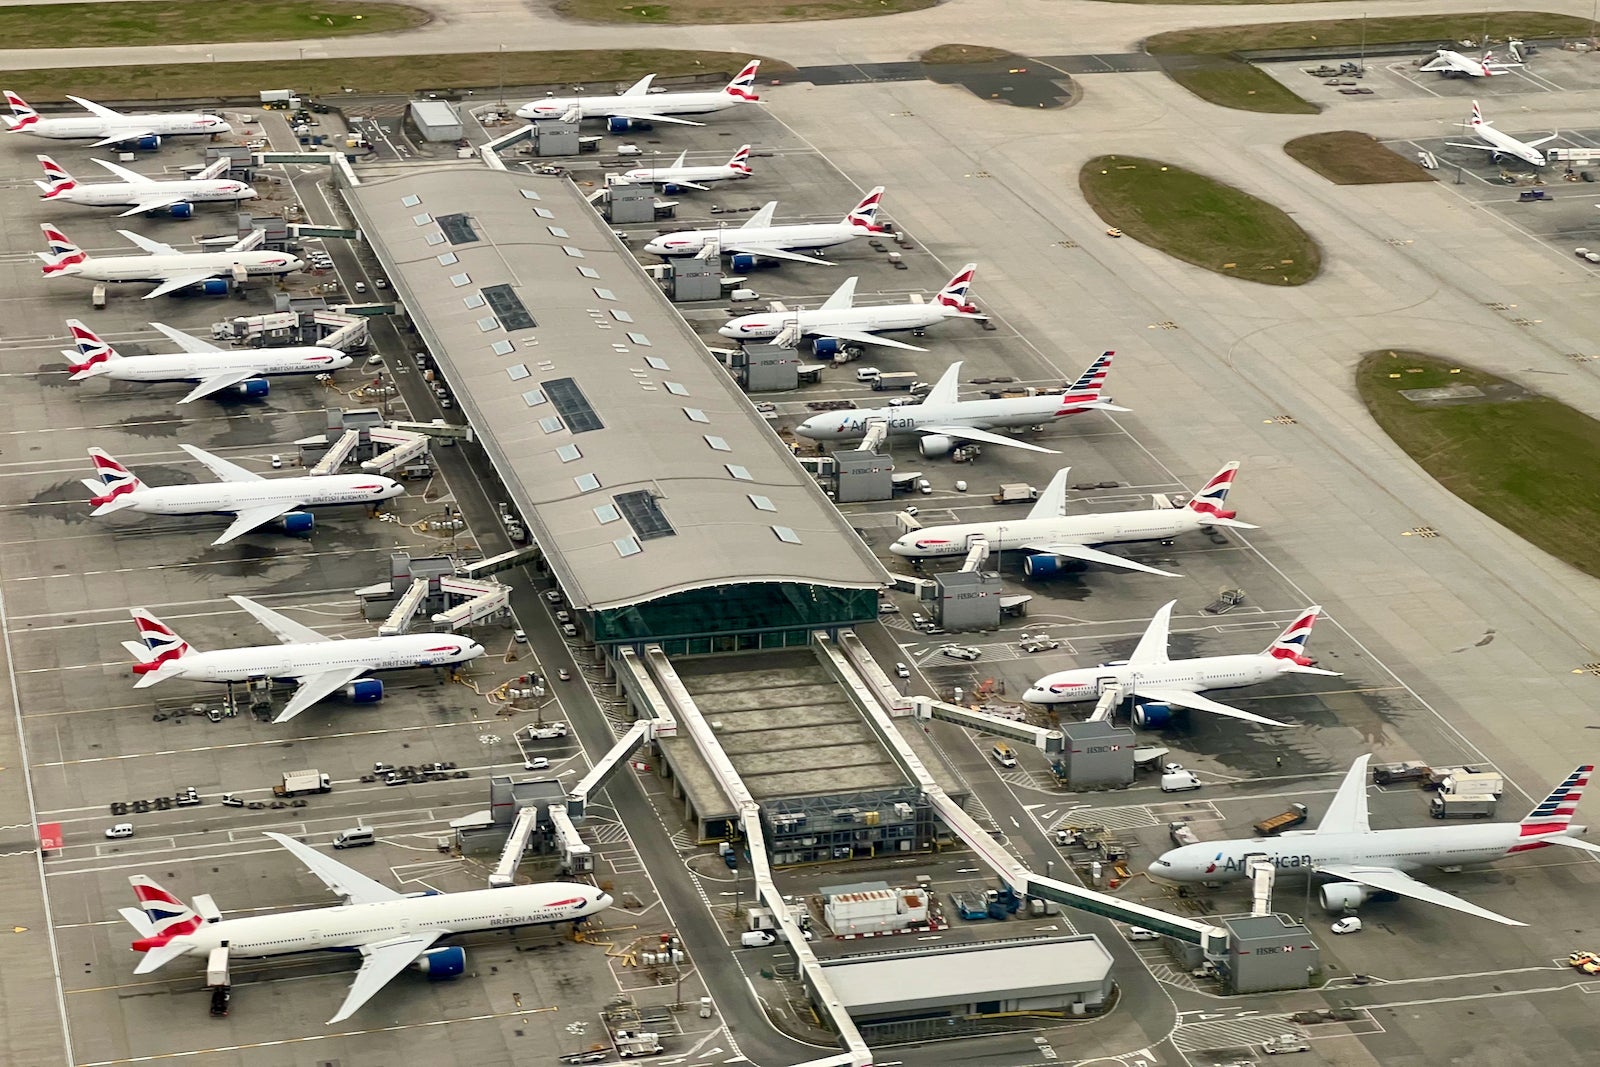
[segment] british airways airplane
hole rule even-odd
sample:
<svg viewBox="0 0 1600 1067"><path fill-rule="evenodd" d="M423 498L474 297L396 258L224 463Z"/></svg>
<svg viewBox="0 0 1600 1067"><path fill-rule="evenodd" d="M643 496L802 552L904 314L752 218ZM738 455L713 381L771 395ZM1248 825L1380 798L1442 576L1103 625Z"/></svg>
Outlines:
<svg viewBox="0 0 1600 1067"><path fill-rule="evenodd" d="M51 139L94 139L93 148L139 141L141 147L158 148L162 137L178 135L216 135L231 132L231 125L220 116L202 113L146 113L126 114L74 95L66 97L90 113L86 116L62 117L42 117L19 95L9 90L3 90L12 112L5 120L8 131Z"/></svg>

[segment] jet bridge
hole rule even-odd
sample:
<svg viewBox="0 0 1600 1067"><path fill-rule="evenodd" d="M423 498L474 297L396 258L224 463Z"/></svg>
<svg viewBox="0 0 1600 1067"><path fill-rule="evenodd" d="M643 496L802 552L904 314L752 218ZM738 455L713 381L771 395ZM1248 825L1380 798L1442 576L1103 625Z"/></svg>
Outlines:
<svg viewBox="0 0 1600 1067"><path fill-rule="evenodd" d="M431 441L427 435L388 427L372 427L368 432L369 440L376 445L386 445L390 446L370 459L362 462L361 467L363 471L375 474L385 474L428 453Z"/></svg>
<svg viewBox="0 0 1600 1067"><path fill-rule="evenodd" d="M420 608L429 591L430 583L428 578L414 578L410 586L400 598L391 612L379 628L379 636L394 636L404 633Z"/></svg>
<svg viewBox="0 0 1600 1067"><path fill-rule="evenodd" d="M540 809L535 805L527 805L518 811L499 861L488 879L490 888L504 888L514 884L515 874L539 821Z"/></svg>
<svg viewBox="0 0 1600 1067"><path fill-rule="evenodd" d="M344 463L359 445L362 432L358 429L347 429L342 434L315 464L306 472L312 476L322 476L335 473Z"/></svg>
<svg viewBox="0 0 1600 1067"><path fill-rule="evenodd" d="M454 598L465 597L465 601L432 616L431 621L436 625L448 626L452 632L464 626L481 621L508 609L510 588L495 581L483 581L454 576L441 576L438 580L439 592Z"/></svg>
<svg viewBox="0 0 1600 1067"><path fill-rule="evenodd" d="M921 696L912 697L912 713L914 718L921 720L938 719L1012 740L1038 749L1048 755L1060 753L1064 749L1065 741L1063 732L1035 726L1025 722L1008 719Z"/></svg>

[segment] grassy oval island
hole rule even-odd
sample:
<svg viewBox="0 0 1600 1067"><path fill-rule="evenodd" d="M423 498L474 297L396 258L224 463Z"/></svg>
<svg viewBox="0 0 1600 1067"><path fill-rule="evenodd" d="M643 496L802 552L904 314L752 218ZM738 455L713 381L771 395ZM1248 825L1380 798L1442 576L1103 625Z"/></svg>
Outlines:
<svg viewBox="0 0 1600 1067"><path fill-rule="evenodd" d="M1170 256L1214 272L1270 285L1291 286L1307 283L1321 271L1321 253L1316 241L1278 207L1215 179L1162 161L1130 156L1102 156L1089 160L1080 172L1080 188L1088 203L1107 225Z"/></svg>
<svg viewBox="0 0 1600 1067"><path fill-rule="evenodd" d="M1523 389L1515 383L1425 354L1400 349L1366 353L1356 372L1359 395L1376 422L1417 464L1449 491L1540 549L1591 576L1600 577L1600 540L1594 537L1594 523L1600 512L1600 422L1558 401ZM1446 389L1449 393L1417 392Z"/></svg>

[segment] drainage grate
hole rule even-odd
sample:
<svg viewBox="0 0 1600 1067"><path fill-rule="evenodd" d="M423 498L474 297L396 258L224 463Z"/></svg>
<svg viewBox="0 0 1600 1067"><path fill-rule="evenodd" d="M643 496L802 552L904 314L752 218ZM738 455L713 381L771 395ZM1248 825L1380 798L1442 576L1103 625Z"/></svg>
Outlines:
<svg viewBox="0 0 1600 1067"><path fill-rule="evenodd" d="M1166 320L1151 324L1148 328L1152 329L1173 330L1179 329L1179 327L1173 320Z"/></svg>
<svg viewBox="0 0 1600 1067"><path fill-rule="evenodd" d="M1285 426L1292 425L1296 425L1297 421L1294 417L1286 415L1279 415L1263 421L1267 424Z"/></svg>
<svg viewBox="0 0 1600 1067"><path fill-rule="evenodd" d="M1414 536L1422 538L1437 538L1441 536L1439 532L1434 528L1430 526L1415 527L1403 532L1401 536Z"/></svg>
<svg viewBox="0 0 1600 1067"><path fill-rule="evenodd" d="M1487 302L1483 305L1491 310L1500 311L1507 311L1515 309L1517 305L1500 302Z"/></svg>
<svg viewBox="0 0 1600 1067"><path fill-rule="evenodd" d="M1567 358L1576 363L1584 363L1600 359L1600 356L1590 354L1576 353L1568 353Z"/></svg>
<svg viewBox="0 0 1600 1067"><path fill-rule="evenodd" d="M1572 673L1583 673L1600 676L1600 662L1591 662L1582 665Z"/></svg>
<svg viewBox="0 0 1600 1067"><path fill-rule="evenodd" d="M1543 320L1531 319L1523 317L1519 317L1511 320L1512 324L1521 327L1530 327L1540 324Z"/></svg>

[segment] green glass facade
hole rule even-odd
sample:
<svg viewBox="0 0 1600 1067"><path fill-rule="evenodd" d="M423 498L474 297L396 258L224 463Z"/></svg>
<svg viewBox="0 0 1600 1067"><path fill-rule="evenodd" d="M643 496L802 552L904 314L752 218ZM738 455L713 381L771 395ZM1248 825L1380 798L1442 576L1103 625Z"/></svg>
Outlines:
<svg viewBox="0 0 1600 1067"><path fill-rule="evenodd" d="M855 625L877 618L878 597L876 588L847 588L801 583L742 583L692 590L625 607L595 611L592 618L594 640L601 645L658 642L668 654L681 655L806 645L810 631Z"/></svg>

